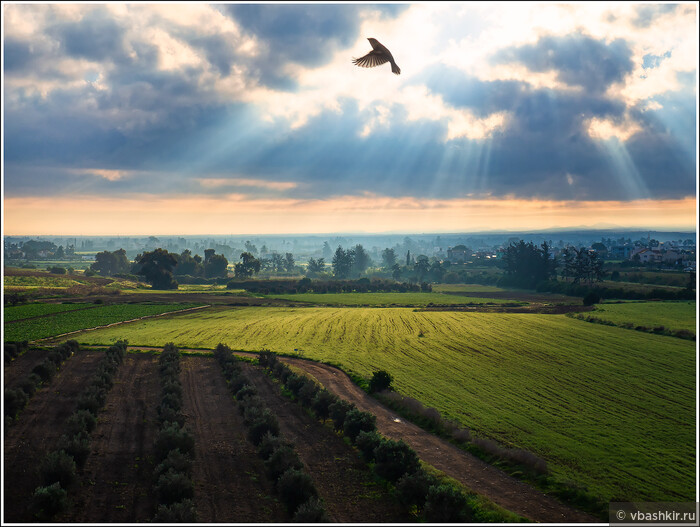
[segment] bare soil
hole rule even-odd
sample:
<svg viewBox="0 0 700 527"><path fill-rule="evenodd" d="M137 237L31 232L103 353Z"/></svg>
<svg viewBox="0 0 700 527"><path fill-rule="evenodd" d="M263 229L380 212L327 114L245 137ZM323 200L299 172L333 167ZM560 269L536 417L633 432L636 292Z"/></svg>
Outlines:
<svg viewBox="0 0 700 527"><path fill-rule="evenodd" d="M81 487L73 496L73 506L65 517L55 519L63 523L123 523L148 522L153 518L157 504L153 492L153 446L158 429L156 406L160 396L160 387L157 364L157 354L128 354L118 370L113 388L108 393L106 404L99 414L97 426L91 436L92 449L81 476Z"/></svg>
<svg viewBox="0 0 700 527"><path fill-rule="evenodd" d="M536 522L557 523L584 522L593 523L600 522L597 518L569 507L529 485L512 477L442 439L399 417L363 391L342 371L327 365L301 359L281 357L282 361L295 366L310 374L328 390L353 403L361 410L373 413L377 418L377 428L383 436L397 440L402 439L413 448L421 459L458 481L476 493L482 495L503 508Z"/></svg>
<svg viewBox="0 0 700 527"><path fill-rule="evenodd" d="M4 364L4 387L7 389L12 389L32 371L34 367L42 362L50 352L50 350L28 349L13 360Z"/></svg>
<svg viewBox="0 0 700 527"><path fill-rule="evenodd" d="M263 373L259 367L244 365L245 373L267 405L278 419L282 436L292 442L304 465L305 470L314 482L331 521L343 523L400 523L411 522L410 518L382 486L377 484L365 463L359 458L358 453L328 426L324 425L308 414L298 405L283 396L277 383Z"/></svg>
<svg viewBox="0 0 700 527"><path fill-rule="evenodd" d="M48 385L38 390L21 413L17 422L5 428L4 445L4 518L5 522L30 522L33 518L30 508L32 495L36 487L40 485L38 468L46 453L53 449L59 437L63 434L65 421L74 412L77 398L94 372L103 353L99 351L80 351L65 362L62 368Z"/></svg>
<svg viewBox="0 0 700 527"><path fill-rule="evenodd" d="M280 523L289 521L287 514L275 497L272 484L266 477L262 460L257 457L254 446L246 440L246 429L235 402L229 392L219 366L212 357L183 357L181 379L183 387L183 412L186 418L186 426L193 432L195 440L195 455L193 479L195 486L194 500L197 512L197 521L207 523Z"/></svg>

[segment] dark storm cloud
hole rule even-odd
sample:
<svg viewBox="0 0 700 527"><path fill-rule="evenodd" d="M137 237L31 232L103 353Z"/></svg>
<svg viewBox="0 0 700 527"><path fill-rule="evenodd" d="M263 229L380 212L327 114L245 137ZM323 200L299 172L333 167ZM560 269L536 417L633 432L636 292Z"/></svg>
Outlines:
<svg viewBox="0 0 700 527"><path fill-rule="evenodd" d="M25 41L19 40L12 38L6 38L4 44L3 68L6 73L17 72L31 67L31 63L34 57L31 48L30 43Z"/></svg>
<svg viewBox="0 0 700 527"><path fill-rule="evenodd" d="M620 81L633 69L634 65L631 59L632 51L624 40L618 39L608 43L583 35L577 34L561 37L543 37L535 44L505 49L496 53L494 57L495 62L505 63L520 62L533 72L555 71L559 80L569 85L582 87L592 91L605 91L612 83Z"/></svg>
<svg viewBox="0 0 700 527"><path fill-rule="evenodd" d="M102 7L88 13L78 22L59 22L47 27L47 33L56 39L61 45L65 53L70 56L84 58L95 61L107 60L115 60L116 56L123 55L123 43L124 29L112 20L106 17Z"/></svg>

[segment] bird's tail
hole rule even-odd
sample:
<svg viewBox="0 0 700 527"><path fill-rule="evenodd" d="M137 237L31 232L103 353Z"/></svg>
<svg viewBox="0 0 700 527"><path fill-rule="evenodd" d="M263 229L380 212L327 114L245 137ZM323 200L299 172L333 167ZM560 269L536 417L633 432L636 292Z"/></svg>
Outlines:
<svg viewBox="0 0 700 527"><path fill-rule="evenodd" d="M399 67L396 63L392 62L391 65L391 69L394 74L398 75L402 72L401 71Z"/></svg>

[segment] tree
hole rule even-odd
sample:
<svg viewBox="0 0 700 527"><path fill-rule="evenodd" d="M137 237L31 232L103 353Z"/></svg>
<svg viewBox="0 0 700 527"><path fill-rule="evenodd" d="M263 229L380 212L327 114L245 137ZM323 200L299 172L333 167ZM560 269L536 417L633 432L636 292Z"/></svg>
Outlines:
<svg viewBox="0 0 700 527"><path fill-rule="evenodd" d="M357 244L354 248L348 251L352 260L351 267L351 274L356 277L358 277L363 273L364 273L369 266L371 262L369 255L365 250L361 244Z"/></svg>
<svg viewBox="0 0 700 527"><path fill-rule="evenodd" d="M408 268L411 264L411 259L410 250L408 250L406 256L406 265Z"/></svg>
<svg viewBox="0 0 700 527"><path fill-rule="evenodd" d="M332 265L335 278L342 279L348 278L352 269L352 252L343 250L339 245L333 257Z"/></svg>
<svg viewBox="0 0 700 527"><path fill-rule="evenodd" d="M326 260L330 260L332 257L333 253L328 241L325 241L322 250L323 258Z"/></svg>
<svg viewBox="0 0 700 527"><path fill-rule="evenodd" d="M419 282L424 281L424 276L428 273L430 266L428 257L424 255L419 255L414 265L414 270L416 273Z"/></svg>
<svg viewBox="0 0 700 527"><path fill-rule="evenodd" d="M372 378L371 378L369 387L371 392L376 392L391 388L390 387L393 380L392 376L384 370L381 370L374 372Z"/></svg>
<svg viewBox="0 0 700 527"><path fill-rule="evenodd" d="M89 268L103 276L111 276L116 274L128 272L130 265L124 249L120 249L113 252L106 251L95 254L95 262Z"/></svg>
<svg viewBox="0 0 700 527"><path fill-rule="evenodd" d="M237 263L235 266L235 275L238 277L247 278L259 272L261 267L261 262L249 252L243 252L240 257L242 263Z"/></svg>
<svg viewBox="0 0 700 527"><path fill-rule="evenodd" d="M292 273L294 271L295 263L294 257L292 253L287 252L285 255L284 265L285 269L288 273Z"/></svg>
<svg viewBox="0 0 700 527"><path fill-rule="evenodd" d="M202 276L204 273L204 268L201 262L201 258L198 254L193 257L190 250L186 249L180 254L174 273L175 275L179 275Z"/></svg>
<svg viewBox="0 0 700 527"><path fill-rule="evenodd" d="M383 267L387 270L392 269L397 262L397 259L395 251L393 248L386 248L382 253L382 257Z"/></svg>
<svg viewBox="0 0 700 527"><path fill-rule="evenodd" d="M399 265L395 263L392 267L392 278L397 281L400 280L401 276L401 269Z"/></svg>
<svg viewBox="0 0 700 527"><path fill-rule="evenodd" d="M138 274L143 275L154 289L178 289L178 284L173 277L173 271L177 263L177 257L166 250L159 248L151 252L146 252L137 256L135 262L139 267Z"/></svg>
<svg viewBox="0 0 700 527"><path fill-rule="evenodd" d="M257 247L247 240L245 243L245 250L255 256L258 252Z"/></svg>
<svg viewBox="0 0 700 527"><path fill-rule="evenodd" d="M65 254L64 249L62 245L61 244L58 248L58 249L55 254L55 256L57 259L61 259L65 258Z"/></svg>
<svg viewBox="0 0 700 527"><path fill-rule="evenodd" d="M221 277L226 278L228 274L228 261L222 253L218 255L214 254L210 254L208 258L205 258L204 267L204 273L207 278L212 278Z"/></svg>
<svg viewBox="0 0 700 527"><path fill-rule="evenodd" d="M308 262L306 275L310 277L314 277L323 272L325 268L325 263L324 258L319 258L315 260L314 258L310 258Z"/></svg>

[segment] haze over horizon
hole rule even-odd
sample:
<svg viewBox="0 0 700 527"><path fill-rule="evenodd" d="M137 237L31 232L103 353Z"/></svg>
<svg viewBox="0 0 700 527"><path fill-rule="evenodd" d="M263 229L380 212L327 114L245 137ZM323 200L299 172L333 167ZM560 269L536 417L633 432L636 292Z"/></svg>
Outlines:
<svg viewBox="0 0 700 527"><path fill-rule="evenodd" d="M420 4L23 4L3 3L3 231L5 235L279 234L450 232L480 232L567 229L606 224L616 229L697 230L697 102L698 4L435 2ZM368 37L376 38L391 50L402 74L393 75L388 64L369 69L357 68L351 61L369 51Z"/></svg>

